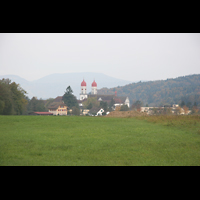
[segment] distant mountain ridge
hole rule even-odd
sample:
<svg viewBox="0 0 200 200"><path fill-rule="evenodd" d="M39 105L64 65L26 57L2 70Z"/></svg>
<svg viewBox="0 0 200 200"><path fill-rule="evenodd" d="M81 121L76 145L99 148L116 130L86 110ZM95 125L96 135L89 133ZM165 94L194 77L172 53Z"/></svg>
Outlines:
<svg viewBox="0 0 200 200"><path fill-rule="evenodd" d="M110 89L104 88L98 90L98 94L114 94L116 90L117 91L117 95L120 96L128 96L131 102L132 103L138 100L142 101L144 106L148 103L148 106L161 106L165 104L180 104L183 100L186 104L191 102L192 106L195 102L199 105L200 105L200 74L193 74L195 75L190 75L179 77L172 79L152 81L134 83L128 84L124 86L111 88Z"/></svg>
<svg viewBox="0 0 200 200"><path fill-rule="evenodd" d="M67 87L70 85L73 91L75 96L79 99L80 88L83 77L87 84L87 89L88 93L91 92L91 85L94 80L94 78L97 83L97 89L104 88L110 88L114 87L121 86L131 83L131 81L128 81L115 78L106 75L102 73L83 72L85 73L57 73L49 75L46 76L37 80L32 81L28 81L25 79L15 75L0 75L0 79L5 78L9 78L13 83L13 81L20 85L23 89L27 91L27 95L30 99L34 96L38 98L46 99L51 98L55 98L59 96L63 95Z"/></svg>

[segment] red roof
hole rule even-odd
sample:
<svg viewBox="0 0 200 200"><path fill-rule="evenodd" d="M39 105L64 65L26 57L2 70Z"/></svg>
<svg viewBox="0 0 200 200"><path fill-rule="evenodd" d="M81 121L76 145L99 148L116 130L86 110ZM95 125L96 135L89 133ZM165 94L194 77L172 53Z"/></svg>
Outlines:
<svg viewBox="0 0 200 200"><path fill-rule="evenodd" d="M42 115L53 115L53 113L47 112L34 112L35 114Z"/></svg>
<svg viewBox="0 0 200 200"><path fill-rule="evenodd" d="M122 103L121 99L117 98L114 99L115 103Z"/></svg>
<svg viewBox="0 0 200 200"><path fill-rule="evenodd" d="M97 87L97 82L96 84L95 79L92 84L92 87Z"/></svg>
<svg viewBox="0 0 200 200"><path fill-rule="evenodd" d="M86 82L83 80L81 84L81 86L86 86Z"/></svg>

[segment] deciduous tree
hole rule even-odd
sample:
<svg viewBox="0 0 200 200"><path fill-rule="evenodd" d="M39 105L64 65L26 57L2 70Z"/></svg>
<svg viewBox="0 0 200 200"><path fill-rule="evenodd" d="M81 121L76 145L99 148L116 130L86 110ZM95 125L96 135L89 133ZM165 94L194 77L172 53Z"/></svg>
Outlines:
<svg viewBox="0 0 200 200"><path fill-rule="evenodd" d="M16 114L18 115L23 113L23 109L24 111L26 108L27 102L25 94L26 94L26 91L20 87L20 85L13 82L11 84L11 80L7 79L3 79L1 80L0 81L0 114L8 115L11 114Z"/></svg>
<svg viewBox="0 0 200 200"><path fill-rule="evenodd" d="M87 100L83 102L83 106L86 108L90 109L95 107L99 107L100 104L96 97L89 97L91 98L87 98ZM90 107L92 108L88 108L88 106Z"/></svg>
<svg viewBox="0 0 200 200"><path fill-rule="evenodd" d="M142 102L138 100L136 102L132 104L131 109L134 110L141 111Z"/></svg>
<svg viewBox="0 0 200 200"><path fill-rule="evenodd" d="M78 115L79 117L80 113L80 109L74 106L72 108L72 113L70 114L74 115Z"/></svg>

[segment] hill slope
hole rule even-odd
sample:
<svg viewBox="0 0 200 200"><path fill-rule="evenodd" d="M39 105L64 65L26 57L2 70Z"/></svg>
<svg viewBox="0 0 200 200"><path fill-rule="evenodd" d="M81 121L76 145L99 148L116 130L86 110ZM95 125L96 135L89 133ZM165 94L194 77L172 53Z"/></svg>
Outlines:
<svg viewBox="0 0 200 200"><path fill-rule="evenodd" d="M131 102L132 103L137 100L143 101L143 105L149 104L147 105L152 106L161 106L159 105L178 103L180 104L183 99L186 103L191 102L193 105L195 101L199 106L200 104L200 74L196 75L190 75L173 79L162 80L154 81L142 82L129 84L121 87L115 87L110 89L104 88L98 90L98 94L114 94L115 90L116 91L118 96L128 96Z"/></svg>

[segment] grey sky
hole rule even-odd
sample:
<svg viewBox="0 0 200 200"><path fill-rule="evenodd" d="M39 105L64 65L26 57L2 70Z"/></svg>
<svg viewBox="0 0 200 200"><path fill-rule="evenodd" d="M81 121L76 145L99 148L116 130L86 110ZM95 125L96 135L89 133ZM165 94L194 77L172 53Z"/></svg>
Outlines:
<svg viewBox="0 0 200 200"><path fill-rule="evenodd" d="M0 33L0 75L6 75L10 74L17 75L28 80L34 80L53 73L82 72L100 72L113 77L131 81L148 80L155 80L171 78L192 74L200 74L200 33L121 33L79 33L60 33L56 34L52 33Z"/></svg>

